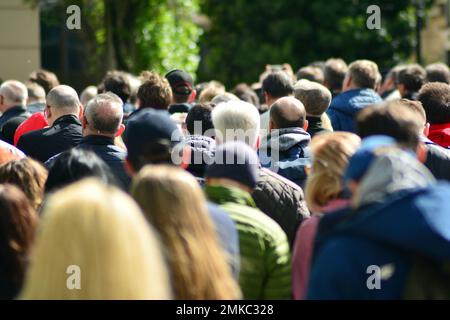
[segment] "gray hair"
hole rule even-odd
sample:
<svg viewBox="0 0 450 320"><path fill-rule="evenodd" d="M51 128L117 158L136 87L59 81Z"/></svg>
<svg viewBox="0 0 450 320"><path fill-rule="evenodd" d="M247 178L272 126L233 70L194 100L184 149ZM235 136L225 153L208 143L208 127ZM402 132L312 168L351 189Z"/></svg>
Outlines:
<svg viewBox="0 0 450 320"><path fill-rule="evenodd" d="M225 92L227 93L220 94L214 97L210 102L216 105L217 105L220 103L232 101L236 101L240 100L237 96L231 93Z"/></svg>
<svg viewBox="0 0 450 320"><path fill-rule="evenodd" d="M29 100L31 99L36 101L45 103L46 99L46 94L44 88L38 84L34 82L29 82L25 84L27 89L28 94L28 98Z"/></svg>
<svg viewBox="0 0 450 320"><path fill-rule="evenodd" d="M328 108L331 102L332 96L330 91L324 86L318 83L304 79L297 82L294 87L294 95L296 99L300 100L303 104L305 108L307 114L313 116L321 116Z"/></svg>
<svg viewBox="0 0 450 320"><path fill-rule="evenodd" d="M80 98L82 106L86 106L90 100L94 98L97 95L98 91L97 87L93 86L89 86L85 88L81 94Z"/></svg>
<svg viewBox="0 0 450 320"><path fill-rule="evenodd" d="M65 85L59 85L50 90L46 97L47 105L54 108L70 113L77 112L81 104L77 93L72 87Z"/></svg>
<svg viewBox="0 0 450 320"><path fill-rule="evenodd" d="M88 125L92 130L107 134L115 134L119 128L123 118L123 101L115 94L111 92L107 92L99 95L90 100L85 109L84 114L88 122Z"/></svg>
<svg viewBox="0 0 450 320"><path fill-rule="evenodd" d="M256 107L249 103L238 100L236 101L232 101L221 103L214 108L212 112L212 119L218 141L222 143L235 140L241 141L246 143L252 147L255 147L259 133L260 127L260 116Z"/></svg>
<svg viewBox="0 0 450 320"><path fill-rule="evenodd" d="M6 103L11 104L15 104L26 105L27 97L28 99L28 94L26 86L21 82L14 80L8 80L3 83L0 87L0 95L4 97Z"/></svg>

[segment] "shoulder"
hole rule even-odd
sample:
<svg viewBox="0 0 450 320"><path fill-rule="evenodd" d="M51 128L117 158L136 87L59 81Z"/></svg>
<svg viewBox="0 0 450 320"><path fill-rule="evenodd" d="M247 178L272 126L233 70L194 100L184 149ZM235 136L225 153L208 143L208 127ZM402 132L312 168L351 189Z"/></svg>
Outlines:
<svg viewBox="0 0 450 320"><path fill-rule="evenodd" d="M260 171L260 177L257 184L255 192L261 191L266 192L268 191L277 193L279 197L287 198L288 199L292 199L292 201L303 200L304 196L303 191L299 186L287 179L273 172L266 168L262 168Z"/></svg>

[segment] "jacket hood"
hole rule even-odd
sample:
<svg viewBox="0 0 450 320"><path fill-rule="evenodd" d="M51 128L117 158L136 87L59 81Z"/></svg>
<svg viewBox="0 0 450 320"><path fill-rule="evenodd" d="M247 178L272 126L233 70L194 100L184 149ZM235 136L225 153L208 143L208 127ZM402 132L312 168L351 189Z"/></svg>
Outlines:
<svg viewBox="0 0 450 320"><path fill-rule="evenodd" d="M360 110L366 106L374 104L381 103L382 99L374 90L365 88L367 89L353 89L342 93L336 96L333 100L330 106L331 109L336 109L343 113L344 113L353 118Z"/></svg>
<svg viewBox="0 0 450 320"><path fill-rule="evenodd" d="M381 202L390 195L398 192L418 188L423 188L435 183L435 179L426 167L419 162L412 154L394 149L378 157L371 166L360 182L359 188L352 202L354 207L362 206L376 202Z"/></svg>
<svg viewBox="0 0 450 320"><path fill-rule="evenodd" d="M430 126L429 134L428 136L430 140L441 146L446 148L450 147L450 123L445 123L447 124L434 124Z"/></svg>
<svg viewBox="0 0 450 320"><path fill-rule="evenodd" d="M260 146L260 150L267 150L271 149L275 151L285 152L293 147L298 145L302 147L306 147L309 143L311 139L310 135L303 129L294 127L295 128L288 128L272 130L272 132L265 138L261 142Z"/></svg>

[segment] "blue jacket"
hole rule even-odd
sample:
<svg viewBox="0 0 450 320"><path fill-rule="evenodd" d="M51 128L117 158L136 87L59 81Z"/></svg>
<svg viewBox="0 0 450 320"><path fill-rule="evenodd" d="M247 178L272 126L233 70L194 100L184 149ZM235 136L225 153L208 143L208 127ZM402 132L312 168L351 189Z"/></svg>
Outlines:
<svg viewBox="0 0 450 320"><path fill-rule="evenodd" d="M309 144L311 139L309 134L301 128L292 127L294 128L274 129L261 143L259 150L259 155L262 166L267 168L292 181L303 188L307 177L305 167L309 166L311 162Z"/></svg>
<svg viewBox="0 0 450 320"><path fill-rule="evenodd" d="M405 162L399 157L391 157L391 164L385 161L379 163L378 170L372 170L361 184L360 206L355 209L348 208L323 216L319 225L308 289L308 299L400 299L404 296L405 285L412 265L410 259L413 255L439 262L450 261L450 206L448 199L450 192L450 183L436 183L429 172L420 164L416 165ZM370 288L374 283L370 277L375 274L370 266L378 266L381 274L379 288Z"/></svg>
<svg viewBox="0 0 450 320"><path fill-rule="evenodd" d="M384 102L382 99L373 89L354 89L342 93L333 98L330 106L327 111L327 113L331 121L334 131L343 131L356 132L356 128L354 119L358 112L367 106Z"/></svg>

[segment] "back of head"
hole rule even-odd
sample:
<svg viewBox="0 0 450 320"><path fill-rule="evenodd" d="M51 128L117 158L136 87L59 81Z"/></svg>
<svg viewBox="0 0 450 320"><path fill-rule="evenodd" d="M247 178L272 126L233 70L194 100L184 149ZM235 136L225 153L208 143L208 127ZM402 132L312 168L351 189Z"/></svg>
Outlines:
<svg viewBox="0 0 450 320"><path fill-rule="evenodd" d="M175 145L179 143L182 139L182 135L177 125L169 116L167 112L149 109L144 110L137 114L128 121L126 129L123 136L128 151L128 155L127 159L132 166L135 172L139 171L145 164L173 164L172 155Z"/></svg>
<svg viewBox="0 0 450 320"><path fill-rule="evenodd" d="M20 189L15 186L7 184L0 184L0 261L2 261L2 271L1 269L2 284L7 279L11 287L20 288L22 284L28 262L28 258L33 241L38 221L37 214L25 195ZM15 298L14 296L6 297L3 292L2 299L11 299Z"/></svg>
<svg viewBox="0 0 450 320"><path fill-rule="evenodd" d="M150 108L163 110L167 110L172 100L172 90L168 81L157 73L148 71L141 72L141 77L142 83L138 90L137 95L139 100L139 104L140 108Z"/></svg>
<svg viewBox="0 0 450 320"><path fill-rule="evenodd" d="M230 141L241 141L246 143L252 147L256 146L260 128L260 118L259 113L255 106L243 101L230 101L230 102L218 104L212 111L212 119L216 134L216 140L220 143Z"/></svg>
<svg viewBox="0 0 450 320"><path fill-rule="evenodd" d="M324 86L318 83L306 80L300 80L295 84L294 89L294 95L296 99L300 100L303 104L305 108L307 115L316 116L320 116L325 113L329 106L331 102L332 96L330 91Z"/></svg>
<svg viewBox="0 0 450 320"><path fill-rule="evenodd" d="M426 81L429 82L440 82L448 84L450 84L450 71L447 65L448 64L440 63L434 63L429 65L428 65L425 70L426 70Z"/></svg>
<svg viewBox="0 0 450 320"><path fill-rule="evenodd" d="M101 86L104 92L111 92L119 96L123 103L127 102L131 94L131 88L129 78L125 72L115 70L113 71L108 71L105 77L102 82Z"/></svg>
<svg viewBox="0 0 450 320"><path fill-rule="evenodd" d="M256 93L251 87L244 83L238 85L230 92L235 95L241 100L252 104L259 108L260 104L258 95Z"/></svg>
<svg viewBox="0 0 450 320"><path fill-rule="evenodd" d="M50 196L44 209L42 221L31 259L31 263L21 298L26 299L168 299L171 297L169 280L159 243L153 230L146 222L140 210L131 198L119 190L93 180L88 179L68 187ZM78 275L78 280L69 283L67 274Z"/></svg>
<svg viewBox="0 0 450 320"><path fill-rule="evenodd" d="M418 92L422 86L425 82L426 74L425 70L418 64L414 64L403 67L399 72L397 79L397 85L403 85L407 93L408 92Z"/></svg>
<svg viewBox="0 0 450 320"><path fill-rule="evenodd" d="M208 83L206 87L202 90L199 96L199 101L200 103L204 103L211 102L215 97L224 93L225 93L225 89L224 88L219 86L211 85L211 83Z"/></svg>
<svg viewBox="0 0 450 320"><path fill-rule="evenodd" d="M416 151L419 143L419 132L423 129L423 125L420 120L416 112L410 109L409 107L398 101L394 101L392 102L388 102L382 105L371 106L363 109L357 116L356 122L357 120L358 133L362 139L374 135L383 135L391 137L401 146L411 150Z"/></svg>
<svg viewBox="0 0 450 320"><path fill-rule="evenodd" d="M305 123L306 117L306 113L305 108L302 103L297 99L293 97L284 97L277 100L272 106L270 110L270 120L272 124L272 129L280 129L298 127L303 128Z"/></svg>
<svg viewBox="0 0 450 320"><path fill-rule="evenodd" d="M324 84L333 92L341 90L345 76L348 70L348 67L344 60L337 58L331 58L326 61L323 69L324 75Z"/></svg>
<svg viewBox="0 0 450 320"><path fill-rule="evenodd" d="M302 80L303 79L315 82L321 84L323 84L324 80L324 73L322 69L317 67L309 66L299 69L296 75L298 80Z"/></svg>
<svg viewBox="0 0 450 320"><path fill-rule="evenodd" d="M314 136L310 144L313 157L311 172L308 177L305 189L305 197L309 208L315 212L320 212L320 208L327 205L331 201L343 197L342 179L350 158L360 146L361 140L357 135L347 132L334 132L330 133L326 133Z"/></svg>
<svg viewBox="0 0 450 320"><path fill-rule="evenodd" d="M43 201L44 195L44 187L48 174L46 169L38 162L29 158L22 158L24 159L9 162L0 167L0 183L7 183L15 185L21 189L26 195L34 209L39 209Z"/></svg>
<svg viewBox="0 0 450 320"><path fill-rule="evenodd" d="M233 279L215 233L213 224L207 211L206 201L200 187L194 177L180 168L169 166L145 166L135 178L131 192L151 223L161 234L163 241L169 252L175 294L177 299L234 299L238 297L238 288Z"/></svg>
<svg viewBox="0 0 450 320"><path fill-rule="evenodd" d="M431 124L450 123L450 85L443 83L435 82L425 84L419 92L418 99L422 104L427 116L427 121Z"/></svg>
<svg viewBox="0 0 450 320"><path fill-rule="evenodd" d="M100 134L110 135L113 137L119 129L123 118L123 102L116 94L109 92L98 95L89 101L84 111L84 116L87 121L87 125L92 132L96 132Z"/></svg>
<svg viewBox="0 0 450 320"><path fill-rule="evenodd" d="M71 87L66 85L59 85L50 90L50 91L47 95L47 105L57 110L58 114L78 114L81 103L78 96L77 92Z"/></svg>
<svg viewBox="0 0 450 320"><path fill-rule="evenodd" d="M83 91L80 96L80 101L83 106L86 106L88 102L92 99L98 94L98 90L97 87L93 86L87 86Z"/></svg>
<svg viewBox="0 0 450 320"><path fill-rule="evenodd" d="M191 94L194 89L194 83L193 79L191 75L185 71L176 69L166 73L165 77L169 82L172 90L173 96L175 103L187 103Z"/></svg>
<svg viewBox="0 0 450 320"><path fill-rule="evenodd" d="M213 109L213 105L209 104L195 104L189 111L185 120L187 129L190 135L205 135L205 132L212 130L214 128L211 115Z"/></svg>
<svg viewBox="0 0 450 320"><path fill-rule="evenodd" d="M93 177L107 184L116 185L117 183L115 179L112 175L108 166L94 153L90 151L76 148L73 148L59 155L51 166L49 171L47 180L45 183L45 192L47 193L56 191L70 184L88 177Z"/></svg>
<svg viewBox="0 0 450 320"><path fill-rule="evenodd" d="M352 81L353 85L359 88L364 88L375 89L376 86L380 79L378 67L376 63L372 61L368 60L356 60L349 65L348 74Z"/></svg>
<svg viewBox="0 0 450 320"><path fill-rule="evenodd" d="M264 79L262 83L262 90L267 93L270 97L275 98L279 98L291 95L293 92L293 83L292 79L286 72L282 71L276 71L268 74Z"/></svg>
<svg viewBox="0 0 450 320"><path fill-rule="evenodd" d="M27 82L26 85L28 95L28 99L27 104L34 103L45 103L46 101L46 94L44 89L38 84L34 82Z"/></svg>
<svg viewBox="0 0 450 320"><path fill-rule="evenodd" d="M237 101L240 99L231 93L226 92L224 93L223 93L214 97L211 101L212 104L216 105L220 103L232 101Z"/></svg>
<svg viewBox="0 0 450 320"><path fill-rule="evenodd" d="M27 101L28 96L28 92L26 86L21 82L14 80L7 80L1 84L0 89L0 96L4 98L3 104L7 104L11 106L25 106Z"/></svg>
<svg viewBox="0 0 450 320"><path fill-rule="evenodd" d="M44 89L47 95L48 94L50 90L59 85L60 83L57 77L54 73L47 70L42 69L32 72L29 77L29 81L34 82L35 82L44 88Z"/></svg>

